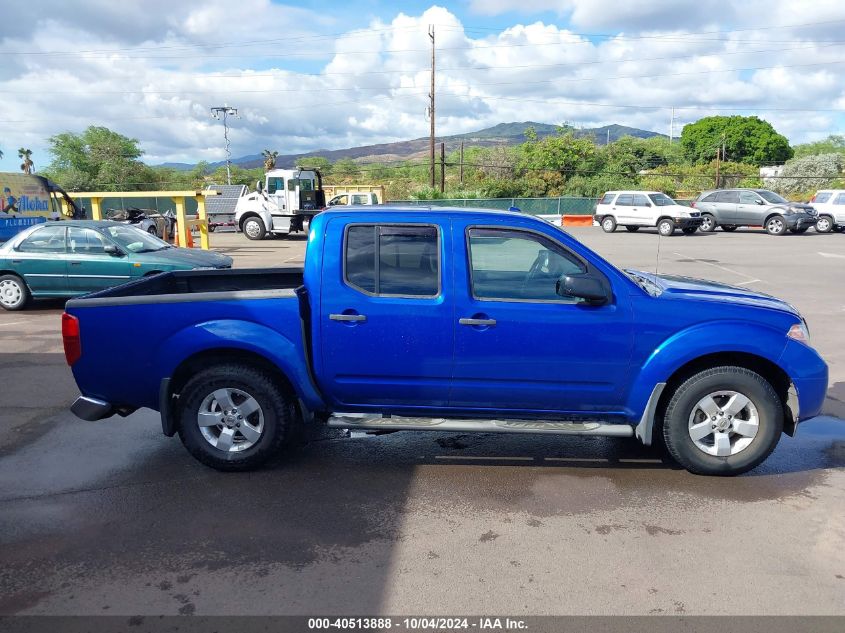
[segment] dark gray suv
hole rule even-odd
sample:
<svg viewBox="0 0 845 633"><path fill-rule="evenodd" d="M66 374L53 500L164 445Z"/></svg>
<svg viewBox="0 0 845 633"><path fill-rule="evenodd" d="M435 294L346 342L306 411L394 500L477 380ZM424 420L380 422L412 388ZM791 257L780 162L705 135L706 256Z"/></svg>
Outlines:
<svg viewBox="0 0 845 633"><path fill-rule="evenodd" d="M691 205L701 212L702 222L700 230L704 232L713 232L718 225L725 231L732 231L741 226L763 226L770 235L782 235L788 230L793 233L804 233L817 222L816 211L808 204L790 202L773 192L761 189L724 189L726 190L704 191Z"/></svg>

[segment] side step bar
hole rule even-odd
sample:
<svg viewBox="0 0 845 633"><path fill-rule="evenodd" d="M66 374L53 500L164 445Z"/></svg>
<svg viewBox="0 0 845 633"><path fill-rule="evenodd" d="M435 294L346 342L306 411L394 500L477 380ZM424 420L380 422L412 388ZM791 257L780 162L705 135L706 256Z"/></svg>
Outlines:
<svg viewBox="0 0 845 633"><path fill-rule="evenodd" d="M535 420L508 420L407 417L398 416L386 417L379 415L347 413L335 413L326 421L329 427L338 428L376 430L425 430L455 432L488 432L599 436L618 437L634 437L634 427L628 424L611 424L599 421Z"/></svg>

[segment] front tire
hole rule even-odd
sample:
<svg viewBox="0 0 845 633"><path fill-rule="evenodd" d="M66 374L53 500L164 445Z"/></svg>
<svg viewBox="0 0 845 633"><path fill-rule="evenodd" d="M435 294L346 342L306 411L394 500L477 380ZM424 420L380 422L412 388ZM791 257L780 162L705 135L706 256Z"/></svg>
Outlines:
<svg viewBox="0 0 845 633"><path fill-rule="evenodd" d="M602 219L601 225L604 232L608 233L612 233L617 229L617 224L615 218L611 216L607 216Z"/></svg>
<svg viewBox="0 0 845 633"><path fill-rule="evenodd" d="M669 236L673 234L675 230L675 224L673 220L666 218L658 221L657 227L658 233L662 236Z"/></svg>
<svg viewBox="0 0 845 633"><path fill-rule="evenodd" d="M833 219L829 216L820 216L817 221L815 227L816 232L821 233L830 233L834 227L834 223Z"/></svg>
<svg viewBox="0 0 845 633"><path fill-rule="evenodd" d="M777 445L783 428L783 407L780 399L769 382L758 374L745 368L733 366L722 366L700 372L689 378L675 390L665 411L663 423L663 435L669 453L681 465L693 474L725 476L737 475L753 469L768 457Z"/></svg>
<svg viewBox="0 0 845 633"><path fill-rule="evenodd" d="M179 400L182 404L179 410L179 436L186 449L203 464L222 471L245 471L259 467L279 449L292 422L294 407L292 399L282 390L271 375L250 365L238 364L221 364L207 369L196 374L181 391Z"/></svg>
<svg viewBox="0 0 845 633"><path fill-rule="evenodd" d="M258 241L264 239L267 233L267 231L263 221L258 216L252 216L243 221L242 230L248 239Z"/></svg>
<svg viewBox="0 0 845 633"><path fill-rule="evenodd" d="M785 219L779 215L775 215L768 219L765 225L765 229L768 234L776 236L784 235L787 229Z"/></svg>
<svg viewBox="0 0 845 633"><path fill-rule="evenodd" d="M0 276L0 306L6 310L11 311L23 310L32 298L28 287L25 281L16 275L9 275Z"/></svg>
<svg viewBox="0 0 845 633"><path fill-rule="evenodd" d="M715 231L717 224L714 216L708 213L704 213L701 217L702 217L702 223L700 226L700 230L703 232L711 232Z"/></svg>
<svg viewBox="0 0 845 633"><path fill-rule="evenodd" d="M682 229L683 234L687 235L691 235L695 233L697 231L698 227L687 227Z"/></svg>

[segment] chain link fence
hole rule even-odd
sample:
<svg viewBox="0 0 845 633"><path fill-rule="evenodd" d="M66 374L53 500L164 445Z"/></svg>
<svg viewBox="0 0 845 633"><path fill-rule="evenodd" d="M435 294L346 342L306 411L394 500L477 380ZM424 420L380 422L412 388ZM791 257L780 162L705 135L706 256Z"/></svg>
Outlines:
<svg viewBox="0 0 845 633"><path fill-rule="evenodd" d="M532 215L592 215L598 202L598 198L564 196L560 197L534 198L462 198L422 200L391 200L389 204L414 206L437 207L468 207L504 210L514 207L525 213ZM692 200L675 200L678 204L689 206Z"/></svg>

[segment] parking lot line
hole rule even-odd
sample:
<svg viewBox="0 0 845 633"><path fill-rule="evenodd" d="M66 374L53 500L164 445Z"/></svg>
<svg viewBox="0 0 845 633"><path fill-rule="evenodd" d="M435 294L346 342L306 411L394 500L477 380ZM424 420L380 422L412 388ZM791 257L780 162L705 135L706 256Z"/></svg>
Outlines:
<svg viewBox="0 0 845 633"><path fill-rule="evenodd" d="M830 253L822 252L818 252L819 255L826 258L840 258L845 259L845 255L841 254Z"/></svg>
<svg viewBox="0 0 845 633"><path fill-rule="evenodd" d="M681 253L675 252L673 253L679 257L691 259L696 262L717 268L724 271L746 278L753 279L753 277L744 273L737 271L731 269L717 264L700 259L696 258L688 258L690 257ZM759 279L754 280L756 281L766 283L768 283L764 281Z"/></svg>

